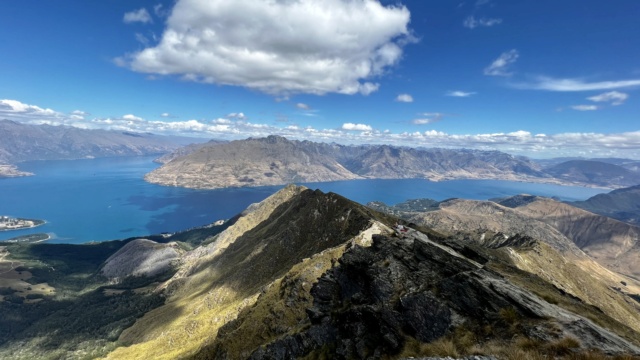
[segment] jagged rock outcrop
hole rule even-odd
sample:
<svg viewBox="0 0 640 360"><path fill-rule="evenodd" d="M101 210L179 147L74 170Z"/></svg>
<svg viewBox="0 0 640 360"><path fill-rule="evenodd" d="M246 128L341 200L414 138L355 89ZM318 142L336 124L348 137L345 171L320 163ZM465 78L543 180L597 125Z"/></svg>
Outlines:
<svg viewBox="0 0 640 360"><path fill-rule="evenodd" d="M445 244L432 243L422 234L411 231L401 239L374 235L372 247L352 247L339 259L339 264L324 274L312 288L313 306L307 310L309 325L299 332L285 335L277 340L255 350L249 359L286 359L307 356L326 356L337 359L374 359L386 355L400 355L409 341L432 342L463 327L478 335L490 323L494 327L487 337L500 337L513 330L501 328L505 312L511 312L528 324L517 331L533 340L550 343L568 335L579 338L581 348L597 348L610 353L640 353L640 348L585 318L548 302L512 283L486 266L490 259L479 253L473 253L475 262ZM226 358L224 352L213 352L211 357ZM241 334L230 332L226 336L238 336ZM551 327L560 327L561 330L550 331ZM468 254L474 250L464 248ZM484 341L476 339L478 345Z"/></svg>
<svg viewBox="0 0 640 360"><path fill-rule="evenodd" d="M195 188L216 188L250 186L279 185L294 182L321 182L370 178L400 179L405 178L422 178L437 180L468 178L499 179L529 179L533 181L554 181L540 171L538 165L528 160L495 151L436 149L414 149L384 145L348 146L300 141L291 141L279 136L270 136L266 138L234 141L228 143L203 146L187 155L175 158L147 175L145 179L150 182L165 185Z"/></svg>
<svg viewBox="0 0 640 360"><path fill-rule="evenodd" d="M132 276L148 276L150 277L164 273L172 269L176 264L180 257L180 252L177 248L176 244L162 244L146 239L136 239L128 243L106 260L100 272L108 278L117 280Z"/></svg>
<svg viewBox="0 0 640 360"><path fill-rule="evenodd" d="M470 241L489 248L503 248L516 266L521 269L536 274L560 289L598 307L614 318L640 332L640 306L630 297L640 293L640 283L632 278L609 270L606 262L596 262L578 247L582 242L573 238L571 231L566 232L564 227L568 227L585 237L589 237L589 231L582 232L579 225L569 218L556 228L559 208L577 216L596 216L551 199L527 195L520 195L500 200L500 204L489 201L479 201L456 199L444 201L426 211L416 211L415 207L407 212L391 206L397 214L408 221L431 228L465 241ZM619 232L606 233L595 228L590 228L594 234L592 240L606 242L618 236ZM624 269L632 269L638 262L633 259L625 265ZM632 251L620 259L632 257L636 254ZM599 217L598 221L615 221L607 218ZM386 209L379 204L372 204L377 208Z"/></svg>

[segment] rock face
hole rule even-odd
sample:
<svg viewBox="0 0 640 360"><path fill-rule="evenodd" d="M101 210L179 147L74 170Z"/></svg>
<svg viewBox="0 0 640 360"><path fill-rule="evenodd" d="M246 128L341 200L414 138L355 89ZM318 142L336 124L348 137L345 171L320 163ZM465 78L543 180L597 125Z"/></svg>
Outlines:
<svg viewBox="0 0 640 360"><path fill-rule="evenodd" d="M638 261L636 236L632 226L604 217L593 214L547 198L525 195L520 195L501 200L499 204L489 201L478 201L454 199L431 205L424 212L418 204L430 204L429 201L411 201L399 207L387 207L377 203L371 205L382 210L390 208L392 212L411 222L434 229L462 240L476 243L489 248L509 248L507 254L518 268L536 274L560 289L598 307L619 321L640 331L640 317L638 305L631 297L640 292L640 285L634 278ZM599 279L592 282L585 279ZM593 258L586 254L599 256Z"/></svg>
<svg viewBox="0 0 640 360"><path fill-rule="evenodd" d="M615 190L605 194L599 194L584 201L574 202L570 204L588 211L609 217L638 226L640 226L640 185Z"/></svg>
<svg viewBox="0 0 640 360"><path fill-rule="evenodd" d="M38 160L73 159L92 157L127 156L159 154L169 152L181 146L170 138L149 134L145 134L99 130L87 130L65 126L31 125L5 120L0 120L0 164L15 164L23 161Z"/></svg>
<svg viewBox="0 0 640 360"><path fill-rule="evenodd" d="M144 239L137 239L128 243L106 260L102 269L101 273L105 276L112 279L122 279L131 276L154 276L166 272L176 265L176 261L180 259L180 253L175 247L170 244L160 244L150 240Z"/></svg>
<svg viewBox="0 0 640 360"><path fill-rule="evenodd" d="M249 186L279 185L294 182L321 182L370 178L398 179L403 178L422 178L436 180L467 178L516 179L549 180L548 176L538 170L538 165L525 159L494 151L398 148L385 145L377 146L349 146L315 143L307 141L290 141L282 137L270 136L262 139L250 139L221 144L203 146L188 154L175 158L147 175L145 179L150 182L164 185L197 188L215 188Z"/></svg>
<svg viewBox="0 0 640 360"><path fill-rule="evenodd" d="M477 260L471 260L445 244L434 243L421 233L411 231L402 238L374 236L372 247L353 247L340 258L339 265L326 272L312 288L313 306L307 310L310 325L296 334L288 335L257 349L251 354L250 359L284 359L323 355L337 359L372 359L401 354L410 338L428 344L450 333L454 328L462 326L474 333L480 333L482 327L492 323L497 327L507 310L532 321L520 331L545 342L552 342L558 338L558 333L579 338L586 349L595 345L608 352L640 352L638 347L582 317L551 304L513 284L483 265L488 263L489 259L467 247L465 251ZM550 325L547 321L551 318L562 330L555 334L540 330ZM506 328L498 329L488 337L502 336ZM224 353L209 354L216 358L226 358ZM226 336L240 336L230 331Z"/></svg>
<svg viewBox="0 0 640 360"><path fill-rule="evenodd" d="M640 184L640 173L625 168L621 166L599 161L585 160L573 160L564 162L545 169L546 172L557 178L581 184L590 184L607 187L612 186L618 187L621 186L632 186Z"/></svg>

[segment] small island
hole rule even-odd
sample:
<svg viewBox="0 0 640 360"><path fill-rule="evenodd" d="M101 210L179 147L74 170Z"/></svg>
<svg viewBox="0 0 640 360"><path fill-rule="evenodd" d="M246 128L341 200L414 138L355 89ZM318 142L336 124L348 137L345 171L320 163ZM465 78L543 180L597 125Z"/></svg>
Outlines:
<svg viewBox="0 0 640 360"><path fill-rule="evenodd" d="M5 231L26 229L35 227L40 226L46 223L44 220L28 219L18 218L14 218L7 216L0 216L0 231Z"/></svg>

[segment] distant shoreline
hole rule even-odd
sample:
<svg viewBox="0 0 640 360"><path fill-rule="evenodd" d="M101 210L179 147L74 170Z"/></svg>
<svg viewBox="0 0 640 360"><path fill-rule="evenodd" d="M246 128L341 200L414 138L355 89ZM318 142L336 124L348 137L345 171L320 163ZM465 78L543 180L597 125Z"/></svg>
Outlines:
<svg viewBox="0 0 640 360"><path fill-rule="evenodd" d="M32 244L44 242L49 240L53 237L46 233L38 233L36 234L24 235L0 241L0 245L9 243L10 244L19 244L23 243Z"/></svg>

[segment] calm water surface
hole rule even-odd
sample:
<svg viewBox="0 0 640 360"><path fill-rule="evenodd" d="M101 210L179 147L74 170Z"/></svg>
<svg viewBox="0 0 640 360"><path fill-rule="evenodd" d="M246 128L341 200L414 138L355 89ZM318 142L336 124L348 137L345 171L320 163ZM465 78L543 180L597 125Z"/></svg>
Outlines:
<svg viewBox="0 0 640 360"><path fill-rule="evenodd" d="M48 223L38 228L0 233L0 240L27 234L46 232L52 236L51 242L64 243L81 243L91 241L101 241L183 230L233 216L246 208L249 204L263 200L282 186L270 187L214 190L196 190L159 186L144 182L143 175L157 167L152 157L134 157L85 160L28 162L20 165L21 170L33 172L36 176L22 178L0 179L0 215L28 218L44 219ZM407 180L366 180L303 184L311 188L335 192L361 203L377 200L392 204L415 198L429 198L440 200L455 197L481 200L524 193L546 196L557 196L564 200L582 200L608 190L578 187L486 180L460 180L441 182L411 179Z"/></svg>

